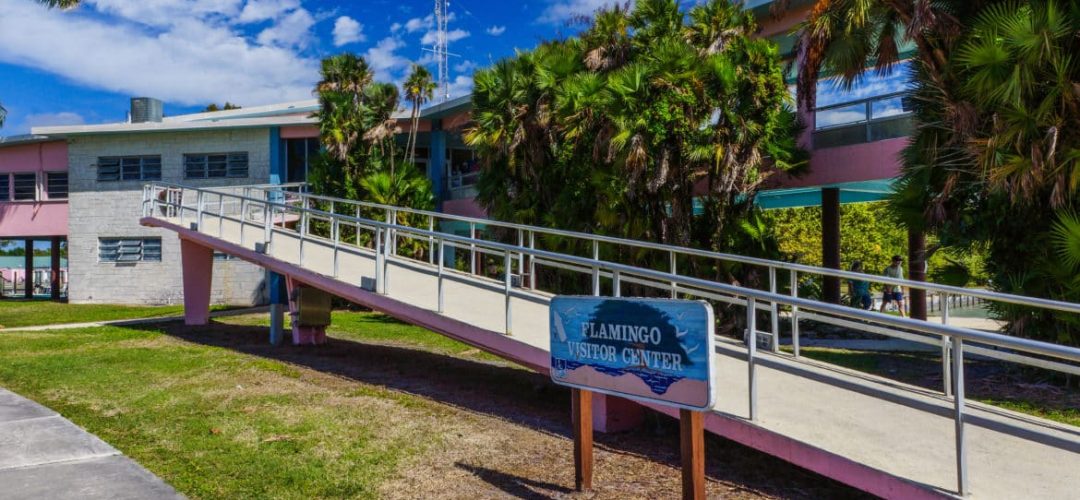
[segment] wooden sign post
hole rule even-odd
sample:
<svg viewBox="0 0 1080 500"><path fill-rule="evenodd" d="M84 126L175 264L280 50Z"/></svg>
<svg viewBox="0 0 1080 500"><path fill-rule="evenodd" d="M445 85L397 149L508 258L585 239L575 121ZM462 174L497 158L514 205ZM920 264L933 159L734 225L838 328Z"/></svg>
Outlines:
<svg viewBox="0 0 1080 500"><path fill-rule="evenodd" d="M684 499L705 499L703 414L714 405L714 323L711 305L700 301L634 298L560 297L553 298L549 310L551 329L551 377L554 382L571 387L576 490L586 491L592 488L593 450L592 394L596 392L680 408L680 424L683 494Z"/></svg>
<svg viewBox="0 0 1080 500"><path fill-rule="evenodd" d="M593 463L593 431L592 408L592 392L584 389L572 388L572 404L575 472L575 489L580 492L589 491L592 487Z"/></svg>
<svg viewBox="0 0 1080 500"><path fill-rule="evenodd" d="M680 409L680 439L682 470L682 487L684 500L703 500L705 496L704 451L704 443L703 412Z"/></svg>

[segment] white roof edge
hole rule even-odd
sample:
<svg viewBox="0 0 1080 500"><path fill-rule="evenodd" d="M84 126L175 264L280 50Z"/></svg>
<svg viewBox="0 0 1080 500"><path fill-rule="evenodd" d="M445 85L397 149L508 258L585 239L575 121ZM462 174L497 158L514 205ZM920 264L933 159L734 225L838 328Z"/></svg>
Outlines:
<svg viewBox="0 0 1080 500"><path fill-rule="evenodd" d="M32 127L31 132L36 135L47 135L52 136L94 134L158 132L193 130L207 130L233 128L249 128L296 125L309 125L318 124L317 119L306 116L274 116L257 118L240 118L224 120L218 120L126 123L91 125Z"/></svg>
<svg viewBox="0 0 1080 500"><path fill-rule="evenodd" d="M295 101L243 108L231 110L204 112L172 116L163 118L163 122L184 122L217 119L230 119L247 117L251 115L281 114L286 113L310 111L318 108L320 102L316 99L306 99L308 100Z"/></svg>

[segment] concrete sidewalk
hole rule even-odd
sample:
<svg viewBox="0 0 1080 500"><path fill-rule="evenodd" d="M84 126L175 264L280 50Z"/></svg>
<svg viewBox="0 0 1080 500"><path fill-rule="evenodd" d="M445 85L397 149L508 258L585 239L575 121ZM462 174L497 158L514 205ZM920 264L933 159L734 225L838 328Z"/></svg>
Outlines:
<svg viewBox="0 0 1080 500"><path fill-rule="evenodd" d="M63 323L5 328L0 328L0 333L76 329L109 326L127 326L162 323L164 322L183 321L185 316L164 316L144 318L111 320L94 322L68 323ZM209 314L211 318L225 317L249 314L264 313L269 311L269 306L257 306L245 308L214 311Z"/></svg>
<svg viewBox="0 0 1080 500"><path fill-rule="evenodd" d="M103 441L80 428L50 409L4 389L0 388L0 499L179 499L184 498L166 483Z"/></svg>

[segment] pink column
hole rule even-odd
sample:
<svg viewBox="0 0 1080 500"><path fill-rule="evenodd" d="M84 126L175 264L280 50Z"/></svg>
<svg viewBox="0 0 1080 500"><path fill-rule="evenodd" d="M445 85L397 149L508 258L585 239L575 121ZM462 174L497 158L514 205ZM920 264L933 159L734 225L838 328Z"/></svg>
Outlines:
<svg viewBox="0 0 1080 500"><path fill-rule="evenodd" d="M209 323L211 286L213 262L213 250L209 248L188 240L181 239L181 253L185 315L185 325L205 325Z"/></svg>
<svg viewBox="0 0 1080 500"><path fill-rule="evenodd" d="M593 427L595 431L603 433L621 432L633 429L641 425L644 420L644 407L637 403L627 399L596 393L592 397L593 413Z"/></svg>

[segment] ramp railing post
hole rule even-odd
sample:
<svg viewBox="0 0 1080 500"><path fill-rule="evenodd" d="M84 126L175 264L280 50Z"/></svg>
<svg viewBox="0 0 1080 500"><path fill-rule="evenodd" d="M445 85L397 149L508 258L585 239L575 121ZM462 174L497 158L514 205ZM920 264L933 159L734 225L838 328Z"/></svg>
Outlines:
<svg viewBox="0 0 1080 500"><path fill-rule="evenodd" d="M943 392L946 397L953 395L953 380L951 376L952 369L950 363L950 336L942 336L941 343L941 354L943 385ZM942 324L948 324L949 318L949 311L948 296L944 293L939 293L939 301L941 306L942 320Z"/></svg>
<svg viewBox="0 0 1080 500"><path fill-rule="evenodd" d="M592 269L592 292L594 296L600 296L600 273L599 266L594 265ZM594 261L599 262L599 242L596 240L592 240L592 257Z"/></svg>
<svg viewBox="0 0 1080 500"><path fill-rule="evenodd" d="M770 309L771 331L772 335L771 344L771 349L774 353L779 352L780 331L779 328L779 307L777 302L771 300ZM778 289L776 267L769 266L768 271L769 287L771 293L776 294Z"/></svg>
<svg viewBox="0 0 1080 500"><path fill-rule="evenodd" d="M529 259L529 276L530 288L534 290L537 288L537 282L535 262L535 255L530 254ZM535 231L529 231L529 250L535 250Z"/></svg>
<svg viewBox="0 0 1080 500"><path fill-rule="evenodd" d="M963 355L963 344L961 338L953 336L951 341L952 345L952 361L953 379L955 383L954 394L954 413L957 480L958 491L962 496L966 496L970 493L968 487L966 451L964 434L965 406Z"/></svg>
<svg viewBox="0 0 1080 500"><path fill-rule="evenodd" d="M361 226L358 221L356 224L356 245L361 248ZM361 206L357 205L355 211L355 216L359 221L361 214L360 207Z"/></svg>
<svg viewBox="0 0 1080 500"><path fill-rule="evenodd" d="M793 353L796 358L800 356L799 327L799 307L794 305L791 308L791 319L792 341ZM790 274L790 293L793 298L798 298L798 275L796 271L792 270Z"/></svg>
<svg viewBox="0 0 1080 500"><path fill-rule="evenodd" d="M339 236L340 224L337 217L332 217L331 226L331 235L333 239L333 275L336 279L339 274Z"/></svg>
<svg viewBox="0 0 1080 500"><path fill-rule="evenodd" d="M677 270L676 255L674 251L669 251L669 267L671 275L677 275ZM671 298L673 299L677 298L678 290L678 285L674 280L670 282L671 292Z"/></svg>
<svg viewBox="0 0 1080 500"><path fill-rule="evenodd" d="M224 194L219 192L218 197L218 216L219 220L218 235L219 238L223 238L224 207ZM199 194L203 193L200 189ZM200 231L201 229L201 220L200 222Z"/></svg>
<svg viewBox="0 0 1080 500"><path fill-rule="evenodd" d="M438 310L439 314L444 312L444 273L445 261L444 257L445 245L445 241L440 238L438 243L439 253L438 263L437 286Z"/></svg>
<svg viewBox="0 0 1080 500"><path fill-rule="evenodd" d="M621 296L621 276L619 270L613 270L613 296L617 298Z"/></svg>
<svg viewBox="0 0 1080 500"><path fill-rule="evenodd" d="M475 252L476 248L475 244L471 242L470 245L470 251L469 255L470 261L470 274L475 275L476 273L476 258ZM471 240L476 240L476 227L475 222L470 222L470 232L469 236Z"/></svg>
<svg viewBox="0 0 1080 500"><path fill-rule="evenodd" d="M384 293L383 270L384 265L382 251L382 228L376 227L375 232L375 276L376 285L375 288L377 293Z"/></svg>
<svg viewBox="0 0 1080 500"><path fill-rule="evenodd" d="M268 201L264 203L264 250L267 255L270 255L269 243L272 235L272 207Z"/></svg>
<svg viewBox="0 0 1080 500"><path fill-rule="evenodd" d="M511 335L512 328L511 288L512 286L511 276L512 278L512 255L510 250L506 250L504 257L504 283L505 305L505 331L506 335Z"/></svg>
<svg viewBox="0 0 1080 500"><path fill-rule="evenodd" d="M196 224L197 230L201 232L203 229L204 198L204 192L200 190L197 193L197 205Z"/></svg>
<svg viewBox="0 0 1080 500"><path fill-rule="evenodd" d="M247 208L247 199L243 197L240 201L240 242L241 246L245 246L245 230L247 219L246 220Z"/></svg>
<svg viewBox="0 0 1080 500"><path fill-rule="evenodd" d="M748 297L746 305L747 309L746 325L747 331L748 355L747 353L748 376L749 416L751 421L757 421L757 395L756 372L755 374L757 340L756 331L756 300L752 297Z"/></svg>
<svg viewBox="0 0 1080 500"><path fill-rule="evenodd" d="M435 254L434 255L435 247L435 241L433 236L429 234L428 238L429 248L429 264L434 264ZM429 214L428 219L428 231L434 233L434 216Z"/></svg>
<svg viewBox="0 0 1080 500"><path fill-rule="evenodd" d="M524 271L525 267L524 262L525 256L524 252L520 251L518 253L518 272L522 279L522 285L524 278ZM519 228L517 232L518 238L518 242L517 244L519 248L524 248L524 231Z"/></svg>

